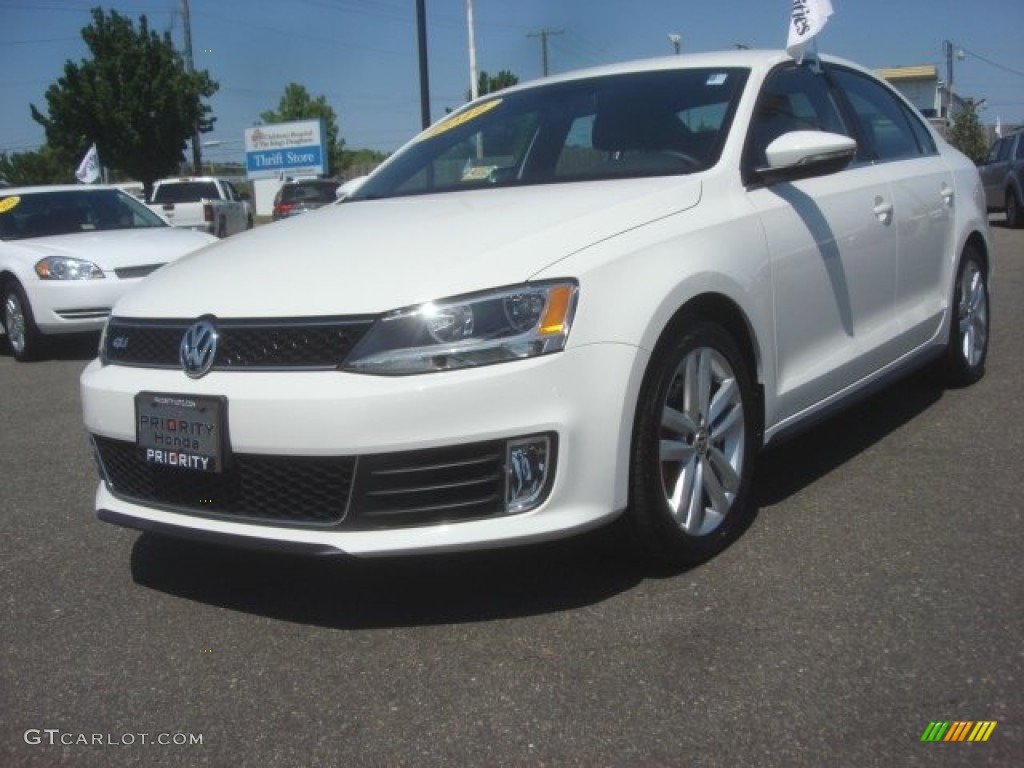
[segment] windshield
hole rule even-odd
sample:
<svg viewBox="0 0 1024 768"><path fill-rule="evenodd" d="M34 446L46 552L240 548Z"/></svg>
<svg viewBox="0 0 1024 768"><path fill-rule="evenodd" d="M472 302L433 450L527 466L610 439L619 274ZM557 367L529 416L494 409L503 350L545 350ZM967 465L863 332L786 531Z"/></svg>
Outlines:
<svg viewBox="0 0 1024 768"><path fill-rule="evenodd" d="M180 182L165 182L158 185L153 195L153 204L161 204L199 202L207 200L219 200L221 196L215 182L188 181Z"/></svg>
<svg viewBox="0 0 1024 768"><path fill-rule="evenodd" d="M168 226L162 219L138 201L116 189L83 190L67 190L23 193L0 197L0 238L7 241L87 232L160 227Z"/></svg>
<svg viewBox="0 0 1024 768"><path fill-rule="evenodd" d="M717 162L748 72L738 68L663 70L593 78L541 86L494 96L454 113L420 135L375 173L349 200L356 200L475 189L490 186L526 185L614 178L684 174L706 170Z"/></svg>

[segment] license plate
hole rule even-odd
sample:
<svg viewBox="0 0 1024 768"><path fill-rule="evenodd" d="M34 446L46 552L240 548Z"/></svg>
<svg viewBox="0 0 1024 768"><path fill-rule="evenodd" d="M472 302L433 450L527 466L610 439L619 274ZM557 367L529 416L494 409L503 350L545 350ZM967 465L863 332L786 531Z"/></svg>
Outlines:
<svg viewBox="0 0 1024 768"><path fill-rule="evenodd" d="M148 464L195 472L222 472L226 439L226 398L220 397L166 394L143 392L135 396L137 439L137 449L140 457Z"/></svg>

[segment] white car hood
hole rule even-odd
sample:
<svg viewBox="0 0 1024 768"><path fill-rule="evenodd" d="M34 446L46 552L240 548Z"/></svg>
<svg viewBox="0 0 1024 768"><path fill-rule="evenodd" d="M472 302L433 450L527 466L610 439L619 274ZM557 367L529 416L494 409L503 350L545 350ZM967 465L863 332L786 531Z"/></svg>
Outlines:
<svg viewBox="0 0 1024 768"><path fill-rule="evenodd" d="M46 256L61 256L88 260L107 272L120 268L167 263L217 240L212 236L192 231L163 227L155 228L96 231L14 241L5 244L18 250L33 262Z"/></svg>
<svg viewBox="0 0 1024 768"><path fill-rule="evenodd" d="M484 289L523 282L560 259L630 229L689 208L700 202L701 186L699 179L672 177L500 189L345 203L262 227L185 258L155 274L118 303L113 313L126 317L282 317L372 314Z"/></svg>

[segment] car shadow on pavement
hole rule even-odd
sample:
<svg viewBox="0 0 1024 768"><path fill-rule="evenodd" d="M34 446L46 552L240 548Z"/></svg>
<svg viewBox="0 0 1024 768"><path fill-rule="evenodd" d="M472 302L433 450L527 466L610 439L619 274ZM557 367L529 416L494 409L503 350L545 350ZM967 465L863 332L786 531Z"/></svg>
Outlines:
<svg viewBox="0 0 1024 768"><path fill-rule="evenodd" d="M308 557L241 550L187 541L150 533L141 534L132 550L132 575L136 584L196 601L282 620L340 629L358 629L477 622L551 613L595 604L635 587L646 575L636 560L623 555L618 526L614 525L563 541L489 551L368 560L340 557Z"/></svg>
<svg viewBox="0 0 1024 768"><path fill-rule="evenodd" d="M99 333L85 333L56 336L47 339L42 360L75 361L89 361L98 356ZM0 332L0 357L13 357L12 351L5 335Z"/></svg>
<svg viewBox="0 0 1024 768"><path fill-rule="evenodd" d="M286 621L342 629L358 629L477 622L544 614L593 605L633 588L645 579L680 575L686 571L654 572L631 556L622 525L614 524L571 539L537 545L478 552L365 560L343 557L310 557L243 550L146 533L138 537L132 550L132 577L138 585L195 601ZM927 410L942 397L943 388L921 375L897 383L761 456L754 488L755 509L772 506L797 493Z"/></svg>
<svg viewBox="0 0 1024 768"><path fill-rule="evenodd" d="M825 476L926 411L941 399L945 390L927 371L899 381L874 394L852 407L838 413L761 455L755 481L755 504L760 509L780 503Z"/></svg>

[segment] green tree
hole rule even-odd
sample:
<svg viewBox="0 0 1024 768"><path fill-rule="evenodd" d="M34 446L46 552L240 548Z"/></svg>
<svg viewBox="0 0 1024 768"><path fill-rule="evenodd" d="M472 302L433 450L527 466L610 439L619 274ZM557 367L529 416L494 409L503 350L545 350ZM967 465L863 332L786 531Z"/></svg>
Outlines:
<svg viewBox="0 0 1024 768"><path fill-rule="evenodd" d="M328 174L338 174L344 166L344 142L341 138L336 113L326 100L325 96L321 95L314 99L304 86L294 82L287 85L281 97L277 109L262 112L259 117L263 122L269 124L316 119L322 119L328 153Z"/></svg>
<svg viewBox="0 0 1024 768"><path fill-rule="evenodd" d="M953 122L948 135L949 142L976 163L984 160L987 153L987 146L985 134L978 117L976 106L971 102L966 102L954 115Z"/></svg>
<svg viewBox="0 0 1024 768"><path fill-rule="evenodd" d="M119 169L144 183L147 196L155 180L176 172L187 144L198 126L200 133L212 130L211 109L201 100L212 96L219 87L206 71L187 72L181 55L176 51L168 33L161 36L150 29L145 14L140 17L137 31L130 18L94 7L91 24L82 29L82 36L93 56L78 63L66 61L63 76L46 90L47 116L31 105L32 118L44 127L49 145L79 159L94 141L103 165Z"/></svg>
<svg viewBox="0 0 1024 768"><path fill-rule="evenodd" d="M42 184L74 183L76 163L74 159L64 153L45 145L36 151L8 154L0 153L0 177L15 186L24 186Z"/></svg>
<svg viewBox="0 0 1024 768"><path fill-rule="evenodd" d="M515 74L508 70L502 70L492 77L486 70L481 70L478 74L478 95L481 96L499 91L519 83L519 78ZM471 93L467 93L467 100L471 97Z"/></svg>

